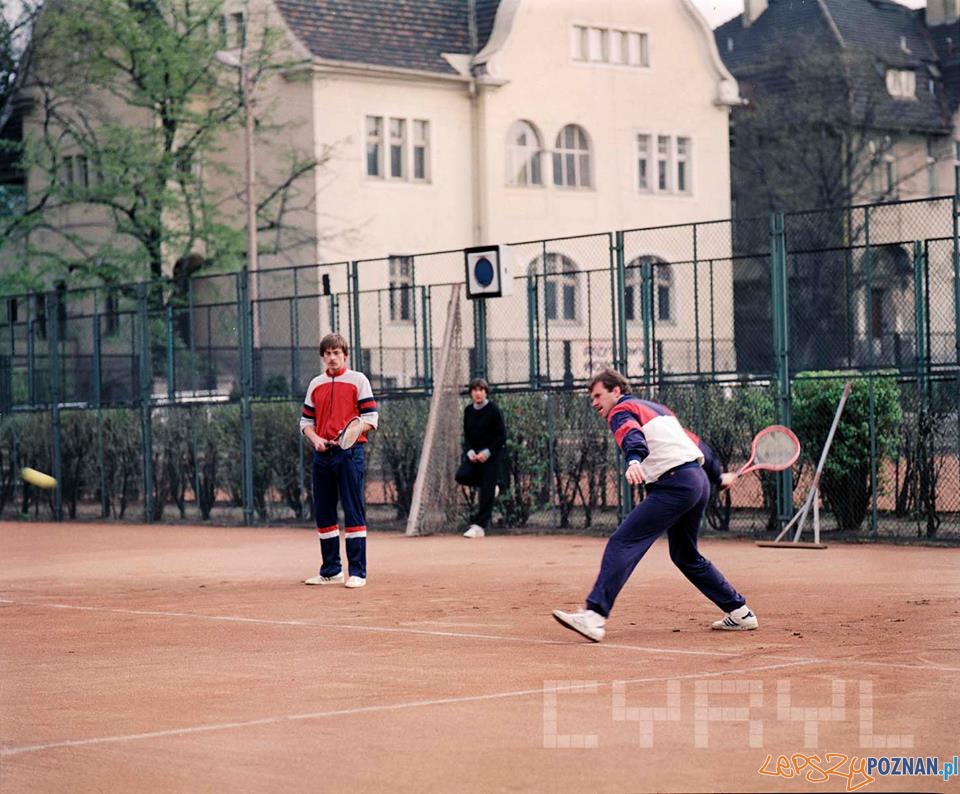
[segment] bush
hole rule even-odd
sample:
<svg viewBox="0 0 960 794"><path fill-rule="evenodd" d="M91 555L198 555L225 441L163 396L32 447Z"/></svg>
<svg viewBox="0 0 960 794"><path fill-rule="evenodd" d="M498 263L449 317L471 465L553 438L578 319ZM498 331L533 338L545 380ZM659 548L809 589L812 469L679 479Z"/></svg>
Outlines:
<svg viewBox="0 0 960 794"><path fill-rule="evenodd" d="M525 527L533 513L549 501L549 454L545 429L546 414L545 399L542 394L511 394L498 397L497 402L503 414L507 430L507 439L503 452L501 475L505 483L498 501L504 526Z"/></svg>
<svg viewBox="0 0 960 794"><path fill-rule="evenodd" d="M869 509L871 490L870 424L869 378L861 377L855 379L821 476L820 487L824 499L836 518L840 529L858 531ZM792 425L802 444L802 457L815 466L818 462L844 388L844 379L832 372L812 372L799 375L794 381L792 389ZM874 393L874 414L878 472L883 461L897 454L902 416L899 387L894 377L888 375L872 376ZM876 482L875 487L880 490L882 483Z"/></svg>
<svg viewBox="0 0 960 794"><path fill-rule="evenodd" d="M395 507L397 519L405 519L409 514L429 407L428 399L421 397L384 400L379 403L380 422L377 430L373 433L368 450L372 457L367 461L368 471L379 464L385 480L388 496ZM453 477L455 472L450 472L449 477Z"/></svg>

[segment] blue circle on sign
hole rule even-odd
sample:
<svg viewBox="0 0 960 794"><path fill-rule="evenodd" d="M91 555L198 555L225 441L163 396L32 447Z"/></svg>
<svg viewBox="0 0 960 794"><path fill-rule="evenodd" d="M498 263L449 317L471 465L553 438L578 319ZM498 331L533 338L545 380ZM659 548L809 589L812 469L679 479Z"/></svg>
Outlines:
<svg viewBox="0 0 960 794"><path fill-rule="evenodd" d="M474 269L474 277L481 287L489 287L492 283L494 279L494 268L490 260L485 257L482 257L475 262Z"/></svg>

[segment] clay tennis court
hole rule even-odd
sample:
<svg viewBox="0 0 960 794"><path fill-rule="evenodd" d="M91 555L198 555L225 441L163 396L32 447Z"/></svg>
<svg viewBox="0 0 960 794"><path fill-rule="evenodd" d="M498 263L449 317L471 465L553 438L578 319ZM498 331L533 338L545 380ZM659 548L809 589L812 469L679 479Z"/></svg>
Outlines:
<svg viewBox="0 0 960 794"><path fill-rule="evenodd" d="M825 551L765 549L744 541L706 540L702 548L746 595L762 621L757 632L723 633L708 630L719 613L672 567L664 543L655 544L621 595L603 644L590 644L552 621L551 608L577 606L596 573L604 539L548 536L490 536L478 542L447 535L412 539L371 532L367 588L304 587L299 580L315 572L319 548L311 530L0 523L0 654L0 788L5 793L31 791L776 791L845 790L848 781L831 774L825 783L776 772L779 755L920 756L951 760L960 748L960 567L956 551L941 548L833 545ZM865 791L956 791L957 778L876 776Z"/></svg>

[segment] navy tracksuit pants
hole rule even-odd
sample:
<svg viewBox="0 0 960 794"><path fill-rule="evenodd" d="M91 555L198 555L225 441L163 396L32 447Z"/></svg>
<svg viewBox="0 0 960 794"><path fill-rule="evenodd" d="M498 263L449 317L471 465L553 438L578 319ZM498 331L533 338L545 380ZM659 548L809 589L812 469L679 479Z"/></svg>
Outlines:
<svg viewBox="0 0 960 794"><path fill-rule="evenodd" d="M626 518L607 542L597 580L586 601L586 607L605 617L609 615L615 600L641 558L660 535L667 533L671 559L686 577L711 601L726 613L745 605L745 599L730 584L713 564L698 552L697 543L699 528L710 494L709 480L698 463L689 463L672 470L648 486L645 498Z"/></svg>
<svg viewBox="0 0 960 794"><path fill-rule="evenodd" d="M337 505L339 500L343 507L345 543L350 575L366 578L366 542L367 530L365 521L364 476L365 455L363 444L358 444L346 451L335 447L324 453L314 452L312 473L314 510L321 549L322 565L320 569L320 576L335 576L342 571Z"/></svg>

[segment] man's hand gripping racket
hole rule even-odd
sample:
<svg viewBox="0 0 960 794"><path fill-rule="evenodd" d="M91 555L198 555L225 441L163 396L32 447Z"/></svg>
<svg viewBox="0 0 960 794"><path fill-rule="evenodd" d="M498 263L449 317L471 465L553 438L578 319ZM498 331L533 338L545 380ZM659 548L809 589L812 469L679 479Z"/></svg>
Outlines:
<svg viewBox="0 0 960 794"><path fill-rule="evenodd" d="M750 457L744 466L736 472L727 472L722 475L721 488L729 488L745 474L755 470L768 471L782 471L793 465L798 458L801 450L799 441L793 431L782 425L771 425L760 431L753 440Z"/></svg>

